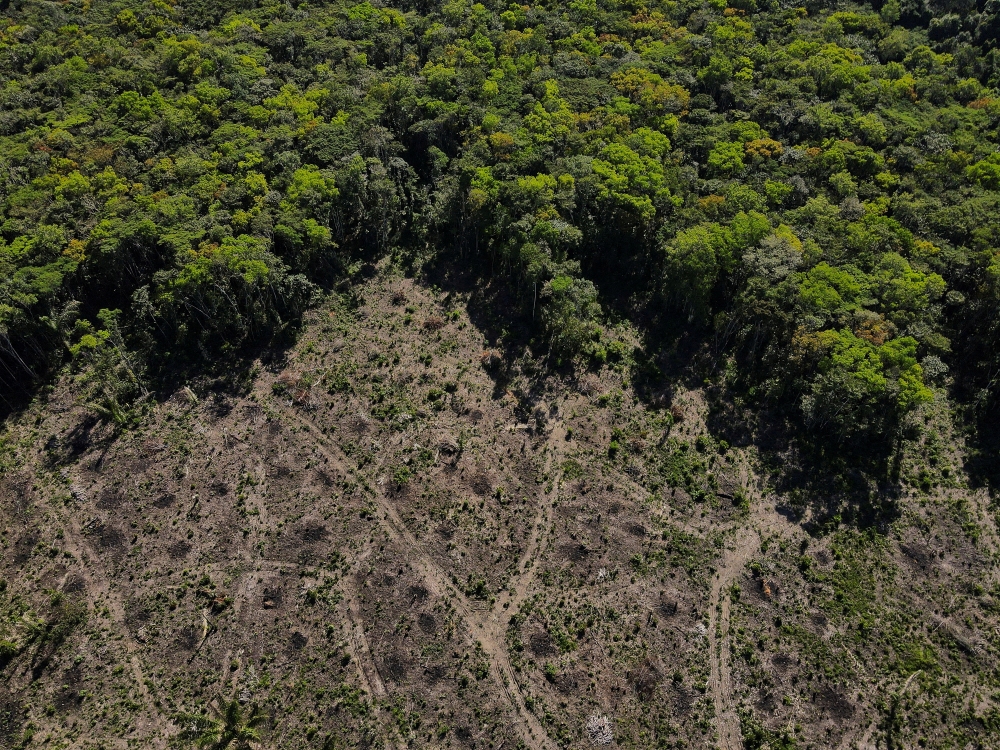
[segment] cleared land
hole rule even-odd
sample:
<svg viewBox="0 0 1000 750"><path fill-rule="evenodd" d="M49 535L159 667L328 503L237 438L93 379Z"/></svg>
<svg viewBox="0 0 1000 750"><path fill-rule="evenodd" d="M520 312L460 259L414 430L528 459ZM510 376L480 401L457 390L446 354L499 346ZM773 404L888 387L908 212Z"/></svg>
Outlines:
<svg viewBox="0 0 1000 750"><path fill-rule="evenodd" d="M774 488L773 473L752 447L723 444L710 436L711 396L696 389L639 399L614 366L575 378L557 377L533 361L504 362L469 317L464 294L429 289L385 270L349 298L336 296L314 311L295 348L258 364L243 387L198 382L151 406L139 427L115 432L75 400L71 379L6 425L0 502L3 530L1 747L165 747L181 742L179 716L233 698L265 709L264 745L276 747L586 747L607 738L586 729L592 717L608 717L616 745L626 747L824 747L997 746L997 634L996 532L986 496L953 484L894 498L900 510L884 528L818 525L824 515L794 492Z"/></svg>

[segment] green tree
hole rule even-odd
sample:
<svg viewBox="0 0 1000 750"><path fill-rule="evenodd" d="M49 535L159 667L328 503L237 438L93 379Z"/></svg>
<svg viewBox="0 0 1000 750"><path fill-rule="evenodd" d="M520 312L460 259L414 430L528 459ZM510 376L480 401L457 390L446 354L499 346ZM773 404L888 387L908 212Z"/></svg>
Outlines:
<svg viewBox="0 0 1000 750"><path fill-rule="evenodd" d="M814 429L831 431L847 439L880 432L892 426L895 420L918 405L933 400L933 394L923 383L923 371L916 359L917 341L907 336L879 345L859 337L848 329L800 335L797 344L800 350L812 347L819 357L814 376L802 400L802 406L807 425Z"/></svg>
<svg viewBox="0 0 1000 750"><path fill-rule="evenodd" d="M181 339L191 336L205 344L232 348L264 335L287 319L300 313L310 301L315 287L302 276L291 274L287 266L267 248L266 242L260 238L245 235L224 238L221 244L202 243L197 251L190 251L179 269L162 280L155 290L154 301L160 314L175 326Z"/></svg>
<svg viewBox="0 0 1000 750"><path fill-rule="evenodd" d="M84 397L90 408L119 427L127 425L135 416L131 407L137 399L149 395L145 383L145 365L138 353L127 345L120 326L121 311L102 309L97 316L104 327L96 330L89 321L81 320L76 323L76 342L69 347L77 366L82 370L78 380L84 387Z"/></svg>
<svg viewBox="0 0 1000 750"><path fill-rule="evenodd" d="M185 713L178 716L177 722L182 728L182 737L192 742L195 747L213 750L251 750L260 740L259 728L267 721L267 715L254 704L247 710L235 699L227 701L220 698L221 709L211 704L210 709L213 716L206 713L196 714Z"/></svg>
<svg viewBox="0 0 1000 750"><path fill-rule="evenodd" d="M542 314L543 327L548 338L551 351L559 358L571 358L587 350L588 345L600 339L600 328L597 322L601 312L596 288L592 282L566 273L561 273L545 283L541 296L544 303Z"/></svg>

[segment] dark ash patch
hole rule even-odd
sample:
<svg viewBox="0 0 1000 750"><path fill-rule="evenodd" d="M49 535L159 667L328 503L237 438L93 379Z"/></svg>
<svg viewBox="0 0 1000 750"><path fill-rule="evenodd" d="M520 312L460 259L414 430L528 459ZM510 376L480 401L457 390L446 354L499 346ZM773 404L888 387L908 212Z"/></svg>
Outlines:
<svg viewBox="0 0 1000 750"><path fill-rule="evenodd" d="M155 507L160 509L167 508L173 505L176 499L175 495L171 493L163 493L154 500L153 504Z"/></svg>

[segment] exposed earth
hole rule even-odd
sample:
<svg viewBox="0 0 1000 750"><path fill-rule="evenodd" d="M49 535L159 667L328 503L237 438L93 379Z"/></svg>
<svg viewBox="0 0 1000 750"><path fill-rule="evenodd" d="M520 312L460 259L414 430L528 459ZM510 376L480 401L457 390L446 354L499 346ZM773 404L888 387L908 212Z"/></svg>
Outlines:
<svg viewBox="0 0 1000 750"><path fill-rule="evenodd" d="M162 400L151 398L141 423L132 430L112 427L77 400L70 375L5 424L1 439L0 747L161 748L185 745L183 715L235 700L263 709L262 747L580 748L593 746L743 748L1000 747L1000 701L996 508L985 491L968 488L960 471L887 499L897 511L871 524L830 524L828 508L776 479L775 461L747 442L727 444L706 426L724 410L700 388L638 395L617 367L566 377L530 359L512 362L490 346L468 292L427 288L385 266L350 295L334 295L312 312L294 348L260 358L245 377L188 384Z"/></svg>

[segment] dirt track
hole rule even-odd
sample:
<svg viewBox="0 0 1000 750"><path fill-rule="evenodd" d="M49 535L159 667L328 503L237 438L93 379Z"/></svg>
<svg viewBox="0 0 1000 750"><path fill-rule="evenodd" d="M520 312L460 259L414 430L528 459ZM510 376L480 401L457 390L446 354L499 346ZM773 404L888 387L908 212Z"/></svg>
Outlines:
<svg viewBox="0 0 1000 750"><path fill-rule="evenodd" d="M725 550L718 570L712 582L710 598L708 631L710 662L709 690L712 695L715 708L719 746L725 750L739 750L743 747L730 668L730 586L745 567L755 552L759 549L760 538L755 528L746 528L733 545Z"/></svg>
<svg viewBox="0 0 1000 750"><path fill-rule="evenodd" d="M750 487L745 487L751 496L750 515L736 529L721 557L711 585L708 613L709 617L708 627L710 674L708 685L715 709L718 746L724 750L742 750L743 744L739 716L737 712L738 699L734 687L731 669L731 586L736 582L760 549L762 540L766 536L785 537L792 533L793 527L778 515L766 499ZM745 467L741 481L746 486L749 482L750 474Z"/></svg>
<svg viewBox="0 0 1000 750"><path fill-rule="evenodd" d="M558 746L551 740L538 718L526 706L509 660L506 642L506 612L515 612L525 596L534 574L538 550L550 520L549 509L552 503L553 488L540 498L527 545L518 566L520 574L496 600L490 608L483 610L474 609L470 600L452 584L448 577L407 528L389 499L382 493L376 493L375 498L379 508L381 525L390 539L408 550L408 559L433 594L450 600L467 624L472 640L479 643L490 659L491 673L503 690L504 696L514 715L518 717L517 728L526 746L535 750L555 750ZM318 451L335 466L347 473L351 471L351 462L336 445L326 439L313 421L291 406L281 406L282 417L307 429L316 441ZM362 628L355 625L355 646L369 668L358 666L363 680L377 697L385 691L372 660ZM560 429L549 432L549 447L545 473L551 471L558 453L556 433L565 434Z"/></svg>
<svg viewBox="0 0 1000 750"><path fill-rule="evenodd" d="M148 688L148 681L142 667L135 638L127 626L125 608L111 581L99 556L92 553L78 512L60 513L62 526L65 531L65 546L67 551L83 564L76 569L85 580L90 602L101 602L110 616L111 626L120 637L126 656L126 661L138 693L147 710L147 715L152 715L153 700ZM165 742L158 741L156 747L165 747ZM96 611L98 605L94 604L91 609Z"/></svg>

